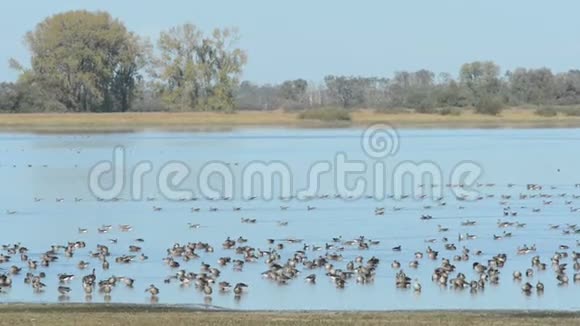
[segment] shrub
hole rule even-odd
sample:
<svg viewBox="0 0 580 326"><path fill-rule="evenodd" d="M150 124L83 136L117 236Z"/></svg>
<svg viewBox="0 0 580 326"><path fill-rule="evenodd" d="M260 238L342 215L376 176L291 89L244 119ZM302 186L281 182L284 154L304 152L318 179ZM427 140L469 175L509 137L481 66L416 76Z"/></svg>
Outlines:
<svg viewBox="0 0 580 326"><path fill-rule="evenodd" d="M489 96L484 96L476 103L475 108L476 113L490 115L497 115L501 112L503 108L503 104L501 100L497 97Z"/></svg>
<svg viewBox="0 0 580 326"><path fill-rule="evenodd" d="M448 115L454 116L458 116L461 114L461 110L456 108L448 107L438 110L440 111L437 112L441 115L447 116Z"/></svg>
<svg viewBox="0 0 580 326"><path fill-rule="evenodd" d="M421 97L415 98L416 102L412 102L408 101L408 106L415 109L415 112L420 113L427 113L427 114L436 112L435 111L435 107L433 99L429 97L425 96L426 97Z"/></svg>
<svg viewBox="0 0 580 326"><path fill-rule="evenodd" d="M377 113L388 114L395 114L408 113L412 113L413 110L407 108L399 107L384 107L375 109L376 114Z"/></svg>
<svg viewBox="0 0 580 326"><path fill-rule="evenodd" d="M415 109L415 112L419 113L428 114L435 113L436 110L435 109L433 106L422 104Z"/></svg>
<svg viewBox="0 0 580 326"><path fill-rule="evenodd" d="M351 117L350 113L346 109L336 108L315 108L304 111L299 114L299 119L308 120L334 121L350 121Z"/></svg>
<svg viewBox="0 0 580 326"><path fill-rule="evenodd" d="M558 112L554 108L550 107L542 107L535 110L535 114L544 117L553 117L557 116Z"/></svg>
<svg viewBox="0 0 580 326"><path fill-rule="evenodd" d="M580 116L580 108L575 107L571 107L563 110L561 111L567 116Z"/></svg>

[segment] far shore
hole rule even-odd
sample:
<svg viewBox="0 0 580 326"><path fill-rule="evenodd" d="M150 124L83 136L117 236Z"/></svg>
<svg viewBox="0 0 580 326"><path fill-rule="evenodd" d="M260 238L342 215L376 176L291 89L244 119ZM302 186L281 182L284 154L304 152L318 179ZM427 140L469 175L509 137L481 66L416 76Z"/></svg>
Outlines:
<svg viewBox="0 0 580 326"><path fill-rule="evenodd" d="M0 309L0 324L11 325L31 324L56 325L82 324L87 325L157 325L161 324L174 325L297 325L305 324L314 325L466 325L523 325L527 326L552 324L567 325L580 324L580 312L531 311L414 311L359 312L349 311L253 311L217 310L203 308L155 305L91 304L1 304Z"/></svg>
<svg viewBox="0 0 580 326"><path fill-rule="evenodd" d="M567 116L560 114L555 117L544 117L535 114L531 109L506 109L498 116L481 115L466 111L459 115L424 114L418 113L380 113L370 110L355 110L352 114L352 121L324 121L299 119L298 113L279 111L242 111L231 114L204 112L159 112L95 113L28 113L0 114L0 132L125 132L148 130L180 131L270 127L309 128L332 128L359 127L379 123L386 123L398 128L580 128L580 116Z"/></svg>

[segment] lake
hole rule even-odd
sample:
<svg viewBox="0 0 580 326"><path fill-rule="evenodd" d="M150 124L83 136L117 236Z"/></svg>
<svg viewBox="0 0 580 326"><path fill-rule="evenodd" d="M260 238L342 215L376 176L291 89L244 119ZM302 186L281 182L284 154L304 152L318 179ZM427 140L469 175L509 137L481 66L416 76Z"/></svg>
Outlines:
<svg viewBox="0 0 580 326"><path fill-rule="evenodd" d="M370 157L361 142L362 129L240 129L220 132L140 132L107 134L27 134L27 133L0 133L0 244L19 244L28 248L28 259L39 261L51 245L66 245L69 241L85 241L86 248L78 248L71 259L58 252L58 259L49 266L30 270L19 254L13 254L10 262L0 263L1 272L7 273L12 264L23 268L19 274L11 276L14 283L0 292L0 302L102 302L106 300L113 303L150 303L150 294L145 291L151 283L159 289L158 304L200 305L249 310L549 309L548 310L578 310L579 283L574 282L573 251L578 250L580 129L486 129L438 130L438 129L402 129L389 141L397 146L384 156ZM237 244L267 251L282 242L278 264L283 265L298 251L311 260L335 253L343 258L330 264L345 271L347 263L362 255L363 265L373 256L381 260L374 271L374 281L364 284L358 283L355 276L347 280L344 288L336 288L325 267L308 269L300 263L295 266L301 273L283 285L265 278L261 274L268 269L264 256L245 263L241 272L232 265L218 266L218 258L227 256L233 259L244 259L233 250L221 248L226 237L236 240L241 236L249 241ZM466 274L466 280L479 280L479 274L471 267L475 261L487 265L489 259L502 252L508 256L498 284L487 283L484 290L456 289L431 281L434 269L441 265L442 257L451 259L456 271ZM113 161L114 149L123 150L125 183L113 201L94 194L115 184L112 174L102 174L99 189L89 176L99 162ZM213 287L213 294L207 298L195 285L183 286L173 278L169 283L163 283L180 269L199 274L202 261L222 271ZM81 278L95 268L98 281L110 276L127 276L136 279L133 289L118 283L107 298L96 290L88 299L83 290ZM213 246L214 252L196 251L199 257L186 262L178 257L174 259L182 266L172 269L163 261L168 249L177 243L206 242ZM421 292L395 287L396 270L390 266L395 259L411 280L418 279L422 286ZM424 180L398 181L405 168L415 165L440 174ZM567 263L568 285L559 285L550 260L556 252L568 252L568 257L560 257L560 263ZM535 269L532 277L513 280L512 273L530 268L532 256L539 255L547 270ZM243 281L249 287L237 299L232 292L220 293L217 282L227 281L233 285ZM98 244L109 246L110 269L104 271L99 260L90 256ZM365 167L365 171L342 176L337 171L341 157ZM25 274L45 272L42 282L47 286L40 292L24 283ZM66 285L72 289L67 297L57 292L59 273L75 274L75 278ZM247 183L258 178L271 162L281 174L272 181ZM407 266L429 246L440 253L436 261L425 257L418 259L418 269ZM545 292L527 294L520 289L525 282L545 284ZM478 170L478 179L453 178L462 168ZM346 242L364 236L361 242L380 241L367 249ZM115 257L132 254L137 256L130 264L116 264ZM470 249L469 260L453 261L464 246ZM525 223L525 227L508 226L499 229L498 220ZM536 252L518 255L517 247L536 245ZM216 189L231 188L230 199L214 195ZM142 178L133 178L136 167L151 168ZM189 173L176 185L173 177L185 167ZM330 172L313 174L313 167L330 167ZM226 169L232 178L224 181L218 172ZM459 241L459 234L477 235L471 240ZM316 285L304 281L311 274L317 275ZM141 252L129 253L129 245L141 246ZM82 271L76 266L82 260L91 264ZM104 225L112 225L107 234L96 231ZM358 180L368 183L357 191L353 190ZM248 171L256 170L257 178L244 178ZM122 232L118 225L132 225L130 232ZM386 181L379 192L375 180ZM477 222L472 226L461 225L468 219ZM242 223L242 218L256 219L255 223ZM527 189L529 184L541 185L541 189ZM454 243L456 250L446 250L445 245ZM376 166L383 167L382 175L373 170ZM429 221L419 219L423 215L430 215ZM208 169L208 163L214 163L215 170ZM504 216L504 210L518 216ZM187 223L200 225L191 229Z"/></svg>

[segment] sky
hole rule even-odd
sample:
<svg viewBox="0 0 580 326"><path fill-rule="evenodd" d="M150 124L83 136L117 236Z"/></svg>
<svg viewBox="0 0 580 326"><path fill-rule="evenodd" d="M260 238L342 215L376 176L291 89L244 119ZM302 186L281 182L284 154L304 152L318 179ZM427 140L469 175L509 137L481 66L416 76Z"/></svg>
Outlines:
<svg viewBox="0 0 580 326"><path fill-rule="evenodd" d="M478 60L493 60L501 66L503 71L521 67L548 67L557 72L580 68L580 1L570 0L481 0L398 0L359 0L355 1L331 0L205 0L121 1L117 0L51 1L17 0L0 0L0 80L15 80L18 74L9 68L8 59L12 57L25 64L29 63L29 55L23 41L24 34L45 18L56 13L75 9L104 10L123 21L130 30L155 41L160 31L185 22L191 22L208 32L215 27L238 27L241 34L239 46L247 51L249 59L242 78L259 83L276 83L289 79L302 78L312 81L322 81L327 74L344 75L391 76L395 71L427 69L437 72L449 72L456 76L462 63Z"/></svg>

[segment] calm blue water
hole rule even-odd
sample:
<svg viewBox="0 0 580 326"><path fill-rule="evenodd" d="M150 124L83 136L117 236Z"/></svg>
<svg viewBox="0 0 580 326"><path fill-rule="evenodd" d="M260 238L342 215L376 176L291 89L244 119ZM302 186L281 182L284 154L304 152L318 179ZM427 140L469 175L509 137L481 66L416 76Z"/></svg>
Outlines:
<svg viewBox="0 0 580 326"><path fill-rule="evenodd" d="M0 238L3 244L20 243L28 248L30 259L36 260L53 245L81 240L86 242L86 248L77 250L73 258L62 257L48 268L40 267L32 273L46 272L45 291L37 293L23 281L28 268L18 255L0 266L6 272L12 264L24 268L20 274L12 276L14 284L0 293L1 302L55 302L59 299L57 274L66 272L78 276L67 285L73 289L66 301L85 302L80 279L92 269L79 270L76 266L81 259L95 266L98 280L112 275L136 278L133 290L117 284L111 295L111 303L149 303L149 295L143 291L151 283L160 289L159 304L210 304L231 309L301 309L362 310L425 309L541 309L578 310L579 283L573 283L574 261L567 257L570 284L559 287L549 261L560 245L569 245L568 254L577 249L578 235L561 235L567 223L578 224L580 213L569 210L580 205L573 195L580 192L574 185L580 182L580 129L480 130L399 130L399 152L380 161L369 157L361 149L361 130L250 129L214 133L171 133L151 132L120 134L62 135L0 134ZM327 172L319 178L318 195L328 194L329 198L280 200L279 179L274 181L272 199L259 198L249 201L241 198L243 169L255 162L282 162L291 172L293 194L309 184L308 171L315 162L328 162L334 166L337 153L343 153L350 160L358 160L370 167L379 161L386 165L386 194L393 194L393 172L400 162L431 162L438 167L444 184L449 183L453 168L462 161L473 161L483 169L477 183L496 185L473 187L485 200L458 201L448 187L443 189L445 207L430 199L418 200L419 188L405 182L410 198L389 198L378 200L364 197L354 200L332 198L338 193L335 174ZM344 289L336 289L324 269L308 270L298 265L302 273L283 287L259 275L268 268L262 257L258 262L245 264L243 271L217 266L217 258L224 256L240 259L232 250L223 250L221 244L228 236L236 240L240 235L248 239L247 245L266 250L271 247L265 239L302 238L303 244L288 244L280 251L282 264L305 244L323 246L321 251L305 251L310 260L336 251L323 249L337 235L348 241L361 236L381 242L365 251L345 245L342 261L332 263L339 269L361 254L366 260L373 256L381 259L373 284L357 284L354 278L348 281ZM489 285L480 293L443 288L431 281L431 273L441 262L422 258L418 269L407 267L417 251L425 251L427 245L440 252L439 259L460 254L462 246L483 251L481 256L471 255L469 261L452 263L471 280L478 277L471 267L475 260L484 263L498 252L509 256L498 285ZM245 282L250 286L238 301L231 293L221 294L215 284L211 302L193 286L181 287L177 281L166 285L162 280L177 272L162 262L173 243L208 242L216 249L214 253L199 252L200 258L186 262L178 259L182 269L198 273L203 261L223 271L218 281ZM126 152L127 179L139 162L150 162L154 169L143 177L143 197L155 197L156 201L132 200L128 181L118 201L98 201L89 189L89 170L100 161L111 160L115 146L122 146ZM196 175L205 164L214 161L228 163L234 177L233 200L207 200L200 192ZM174 161L186 164L191 173L177 188L193 191L198 201L176 201L165 199L156 179L164 164ZM512 281L512 272L528 269L532 255L516 255L516 248L525 244L536 244L541 260L549 265L546 271L537 272L529 280L534 286L539 279L547 286L543 295L524 295L520 289L523 283ZM395 271L390 265L396 258L409 277L419 279L423 287L421 294L394 288ZM114 263L114 258L127 253L130 244L139 245L150 259L122 265ZM527 223L525 228L499 229L496 223L506 205L519 214L505 219ZM111 268L104 272L99 261L88 256L98 244L109 245ZM358 176L373 181L374 176L370 168L365 172L347 177L347 184L352 187ZM492 234L501 234L504 230L513 232L513 237L494 242ZM477 234L477 239L458 243L458 233ZM541 194L554 196L550 198L519 199L519 194ZM444 250L443 236L457 245L458 251ZM543 184L542 191L527 191L525 185L531 183ZM107 224L114 225L110 233L100 234L96 229ZM316 285L305 283L304 276L318 274ZM118 224L131 224L132 232L119 232ZM103 302L104 296L95 290L91 302ZM241 224L241 217L258 219L256 224ZM478 221L475 226L466 227L459 224L466 219ZM385 216L375 216L374 207L385 207ZM222 180L213 176L209 183L218 188ZM419 221L421 214L433 215L432 221ZM500 195L514 196L500 206ZM437 224L451 229L446 233L438 232ZM365 195L373 195L372 185L366 185ZM201 228L189 229L186 223L199 223ZM87 234L78 234L78 227L90 229ZM549 229L549 224L560 224L560 229ZM397 245L403 246L399 253L390 249ZM278 226L280 220L288 221L288 226ZM144 243L134 243L135 238L144 238ZM103 182L108 185L112 180L106 175ZM111 238L119 239L116 245L108 242ZM162 211L154 212L152 206L162 207ZM191 212L192 207L200 207L200 212ZM436 238L436 243L424 243L431 238ZM306 206L315 206L316 210L308 211ZM218 212L209 212L210 207L218 208Z"/></svg>

